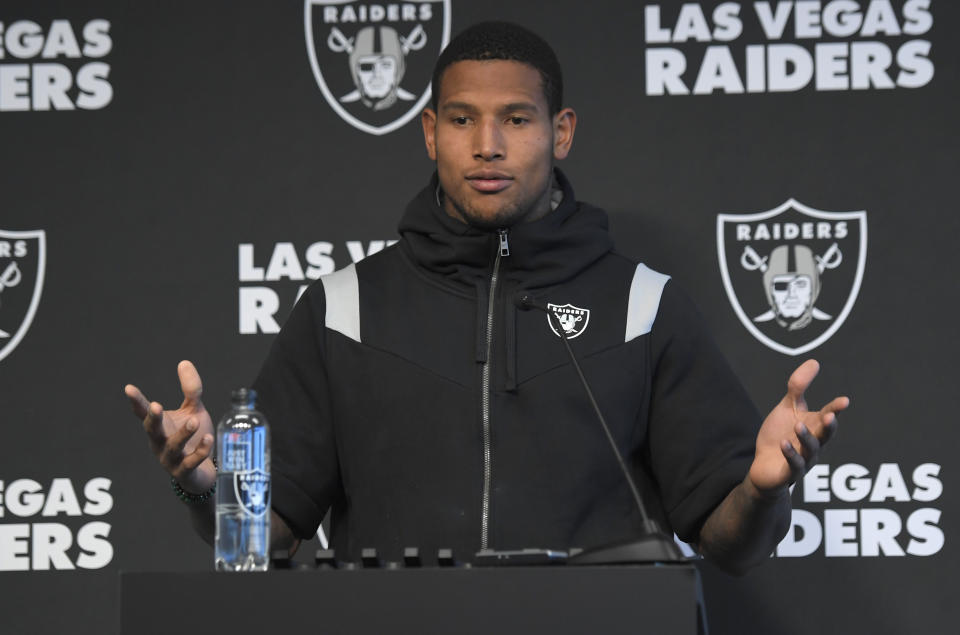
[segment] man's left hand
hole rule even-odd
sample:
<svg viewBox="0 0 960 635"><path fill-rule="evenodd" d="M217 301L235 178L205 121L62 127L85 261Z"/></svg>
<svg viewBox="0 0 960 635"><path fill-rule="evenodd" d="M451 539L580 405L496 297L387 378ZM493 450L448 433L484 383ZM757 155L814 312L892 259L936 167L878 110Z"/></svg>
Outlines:
<svg viewBox="0 0 960 635"><path fill-rule="evenodd" d="M787 394L765 419L757 436L755 456L746 483L757 490L751 494L764 498L781 496L786 488L801 478L817 461L820 448L833 436L837 428L836 413L849 407L849 397L837 397L818 411L808 411L804 394L821 368L816 360L808 360L796 369L789 378Z"/></svg>

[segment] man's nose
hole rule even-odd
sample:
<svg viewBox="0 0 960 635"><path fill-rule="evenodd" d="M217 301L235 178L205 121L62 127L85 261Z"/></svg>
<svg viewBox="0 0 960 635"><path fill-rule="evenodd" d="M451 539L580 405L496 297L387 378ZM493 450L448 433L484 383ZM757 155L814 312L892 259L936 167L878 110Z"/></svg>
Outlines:
<svg viewBox="0 0 960 635"><path fill-rule="evenodd" d="M486 119L481 121L475 130L474 139L474 157L489 161L504 158L505 152L504 137L496 121Z"/></svg>

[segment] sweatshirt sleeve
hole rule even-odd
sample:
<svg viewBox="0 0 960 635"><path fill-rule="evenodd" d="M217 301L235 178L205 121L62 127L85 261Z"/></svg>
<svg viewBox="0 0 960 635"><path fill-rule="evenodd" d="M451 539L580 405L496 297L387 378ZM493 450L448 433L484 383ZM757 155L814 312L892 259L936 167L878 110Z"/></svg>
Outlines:
<svg viewBox="0 0 960 635"><path fill-rule="evenodd" d="M651 392L649 442L651 466L659 486L664 507L675 533L686 542L697 542L702 525L711 512L745 476L754 457L755 439L761 420L757 410L710 335L702 318L690 299L671 282L667 282L651 335L651 366L653 374Z"/></svg>
<svg viewBox="0 0 960 635"><path fill-rule="evenodd" d="M271 427L271 450L272 508L286 520L295 535L305 539L312 537L326 512L340 491L339 471L330 405L324 342L325 297L322 284L316 283L304 293L273 343L254 384L259 408L266 416Z"/></svg>

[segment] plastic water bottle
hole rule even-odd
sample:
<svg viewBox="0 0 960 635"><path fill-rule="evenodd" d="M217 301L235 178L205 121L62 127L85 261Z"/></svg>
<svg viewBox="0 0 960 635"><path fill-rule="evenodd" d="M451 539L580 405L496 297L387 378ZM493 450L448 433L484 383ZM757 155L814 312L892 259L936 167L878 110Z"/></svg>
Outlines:
<svg viewBox="0 0 960 635"><path fill-rule="evenodd" d="M270 525L270 441L268 424L263 415L255 410L256 391L242 388L232 392L232 409L219 423L217 429L217 455L219 464L217 478L216 501L215 568L222 571L266 571L269 563Z"/></svg>

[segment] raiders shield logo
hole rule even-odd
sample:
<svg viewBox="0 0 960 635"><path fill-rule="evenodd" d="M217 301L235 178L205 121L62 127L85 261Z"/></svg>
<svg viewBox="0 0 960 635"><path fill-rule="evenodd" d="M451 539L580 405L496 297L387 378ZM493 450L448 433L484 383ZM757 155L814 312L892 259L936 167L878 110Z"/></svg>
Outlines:
<svg viewBox="0 0 960 635"><path fill-rule="evenodd" d="M757 339L772 349L788 355L798 355L815 348L830 338L842 325L856 301L864 272L867 244L867 220L865 211L831 212L817 210L791 199L773 210L753 214L719 214L717 218L717 242L720 271L730 303L742 323Z"/></svg>
<svg viewBox="0 0 960 635"><path fill-rule="evenodd" d="M262 516L270 506L270 477L261 468L251 470L238 471L234 473L234 490L237 501L247 513L253 516Z"/></svg>
<svg viewBox="0 0 960 635"><path fill-rule="evenodd" d="M44 279L45 263L45 234L43 230L27 231L8 231L0 230L0 361L10 354L23 338L30 326L39 304Z"/></svg>
<svg viewBox="0 0 960 635"><path fill-rule="evenodd" d="M566 335L567 339L572 339L577 337L585 331L590 317L590 310L577 307L570 304L559 305L548 303L547 308L554 313L555 320L548 315L548 323L551 329L558 337L563 337L557 329L555 324L558 320Z"/></svg>
<svg viewBox="0 0 960 635"><path fill-rule="evenodd" d="M346 121L360 130L375 135L386 134L404 125L421 112L430 98L430 84L434 62L450 38L450 0L438 0L376 4L343 0L305 0L305 30L307 50L313 72L320 89L333 110Z"/></svg>

